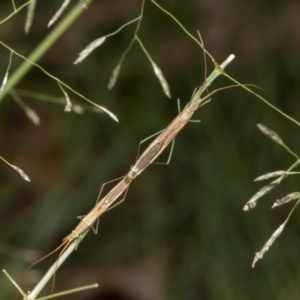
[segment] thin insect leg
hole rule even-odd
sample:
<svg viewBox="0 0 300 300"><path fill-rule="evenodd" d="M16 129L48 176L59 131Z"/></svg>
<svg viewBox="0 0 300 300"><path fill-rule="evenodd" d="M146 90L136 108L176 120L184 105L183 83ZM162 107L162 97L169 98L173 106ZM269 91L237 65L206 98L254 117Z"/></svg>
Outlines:
<svg viewBox="0 0 300 300"><path fill-rule="evenodd" d="M142 144L153 137L159 134L164 131L164 129L160 131L155 133L155 134L152 135L146 138L139 143L141 145Z"/></svg>
<svg viewBox="0 0 300 300"><path fill-rule="evenodd" d="M210 102L211 100L211 98L210 98L206 100L200 104L198 108L203 106Z"/></svg>
<svg viewBox="0 0 300 300"><path fill-rule="evenodd" d="M97 198L96 203L97 204L101 198L101 195L105 186L106 185L113 182L121 179L125 177L123 176L118 178L117 178L110 181L105 182L101 187ZM98 218L95 224L96 225L91 226L92 229L95 234L97 234L98 230L99 222L99 218ZM81 217L77 217L80 219L84 218L84 216L79 216Z"/></svg>
<svg viewBox="0 0 300 300"><path fill-rule="evenodd" d="M115 204L111 206L106 210L102 213L104 213L114 208L120 204L125 200L129 187L128 186L125 192L124 196L120 201ZM95 234L97 234L99 225L99 222L100 218L98 217L95 227L93 225L92 228Z"/></svg>
<svg viewBox="0 0 300 300"><path fill-rule="evenodd" d="M92 225L90 227L90 225L87 227L91 228L95 235L96 233L97 235L97 230L96 226ZM85 215L81 216L77 216L77 219L82 220L85 218ZM98 227L99 219L99 217L97 221L96 220L97 224L97 228ZM77 250L77 247L76 248Z"/></svg>
<svg viewBox="0 0 300 300"><path fill-rule="evenodd" d="M193 99L196 93L200 87L196 87L198 88L195 88L191 97L191 101Z"/></svg>
<svg viewBox="0 0 300 300"><path fill-rule="evenodd" d="M174 147L175 143L175 137L172 142L171 147L170 153L168 159L166 163L166 165L168 165L171 159Z"/></svg>
<svg viewBox="0 0 300 300"><path fill-rule="evenodd" d="M99 201L103 190L106 185L113 182L117 181L124 178L124 176L120 177L119 177L115 179L108 181L103 184L102 185L100 190L95 204L97 204Z"/></svg>
<svg viewBox="0 0 300 300"><path fill-rule="evenodd" d="M220 91L236 87L240 87L239 85L235 84L233 85L231 85L219 88L214 90L207 95L205 97L201 99L202 101L199 106L199 107L204 105L210 101L211 100L210 97L214 94ZM261 89L261 88L255 85L251 84L243 84L243 85L248 87L249 86L254 87L260 89Z"/></svg>
<svg viewBox="0 0 300 300"><path fill-rule="evenodd" d="M64 246L67 244L67 240L65 241L63 241L59 246L49 253L33 263L28 267L26 269L24 272L26 272L30 269L35 265L39 263L45 259L50 256L54 253L58 251L59 249L63 247L63 251L65 248Z"/></svg>
<svg viewBox="0 0 300 300"><path fill-rule="evenodd" d="M181 113L180 100L178 97L177 102L178 110L178 114L180 114Z"/></svg>
<svg viewBox="0 0 300 300"><path fill-rule="evenodd" d="M199 38L202 48L204 64L204 84L206 87L205 89L207 93L208 95L209 93L208 87L206 83L207 77L207 61L205 49L203 40L201 35L199 31L197 31ZM198 90L202 88L202 86L200 86L200 88Z"/></svg>
<svg viewBox="0 0 300 300"><path fill-rule="evenodd" d="M180 100L178 97L177 102L178 108L178 112L180 115L181 111L180 104ZM199 123L202 121L198 120L189 120L189 123Z"/></svg>
<svg viewBox="0 0 300 300"><path fill-rule="evenodd" d="M128 187L125 192L124 195L124 197L118 202L108 208L105 212L107 212L112 209L119 205L123 202L124 202L128 191L129 187Z"/></svg>
<svg viewBox="0 0 300 300"><path fill-rule="evenodd" d="M136 161L138 160L140 151L141 144L142 144L147 141L153 137L157 136L158 135L162 132L164 131L164 129L160 131L155 133L155 134L152 135L142 140L139 144L138 151L136 159Z"/></svg>
<svg viewBox="0 0 300 300"><path fill-rule="evenodd" d="M191 120L187 121L190 123L199 123L202 121L199 119L193 119ZM208 100L199 106L199 107L203 105L204 105L210 101L210 99L208 99Z"/></svg>
<svg viewBox="0 0 300 300"><path fill-rule="evenodd" d="M168 165L170 162L172 155L174 147L175 142L175 138L174 138L171 143L171 147L170 152L168 157L167 162L153 162L153 164Z"/></svg>
<svg viewBox="0 0 300 300"><path fill-rule="evenodd" d="M204 50L203 51L203 55L205 70L204 79L206 82L207 76L207 63L206 54ZM198 35L199 35L199 39L202 46L204 49L204 43L201 35L199 31L197 31Z"/></svg>
<svg viewBox="0 0 300 300"><path fill-rule="evenodd" d="M200 104L198 108L203 106L210 102L211 100L211 98L208 99L204 101L204 102ZM199 123L202 121L200 120L191 120L188 122L193 123Z"/></svg>

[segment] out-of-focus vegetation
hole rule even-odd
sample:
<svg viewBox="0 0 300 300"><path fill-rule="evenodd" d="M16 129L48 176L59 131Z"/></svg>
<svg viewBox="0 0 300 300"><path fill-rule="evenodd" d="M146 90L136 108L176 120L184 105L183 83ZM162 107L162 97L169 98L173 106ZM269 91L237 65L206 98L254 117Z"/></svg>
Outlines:
<svg viewBox="0 0 300 300"><path fill-rule="evenodd" d="M300 287L298 209L294 213L284 232L256 268L250 269L254 254L287 216L292 204L269 210L275 200L300 189L297 177L290 177L264 198L252 212L242 212L243 205L262 185L253 181L258 175L289 167L294 159L258 131L255 124L263 123L276 131L293 150L299 153L299 128L239 87L219 93L196 114L202 123L188 125L177 137L170 166L152 165L131 185L124 203L101 217L98 235L89 234L76 251L57 273L56 291L98 281L100 289L76 295L76 299L206 299L213 300L240 299L299 299ZM79 65L72 65L78 54L91 41L115 30L139 14L141 1L95 1L67 31L39 62L44 68L96 102L108 108L119 117L119 125L106 116L87 112L81 115L63 112L63 106L26 98L22 98L40 115L41 124L35 127L8 95L0 104L0 155L24 170L31 178L30 185L4 164L0 164L0 229L1 269L6 268L25 290L29 290L54 260L49 258L26 274L21 272L30 264L25 260L25 252L15 254L7 245L39 251L37 258L55 248L77 224L76 216L86 214L93 206L101 185L105 182L124 175L135 161L139 141L165 127L177 114L176 98L180 98L182 107L188 101L194 88L204 81L203 52L167 17L147 0L140 33L144 43L169 82L173 99L165 97L148 61L137 45L129 52L116 85L111 92L106 89L112 71L132 37L135 26L130 26L108 40ZM159 2L183 22L193 35L200 29L206 48L221 62L232 52L237 56L226 71L241 82L257 84L265 90L264 97L294 118L300 119L299 1L174 1L168 0ZM26 37L23 30L26 11L22 11L9 21L0 26L0 39L25 56L48 34L47 23L62 1L38 1L31 31ZM32 69L16 88L62 97L59 87L37 69ZM0 276L2 299L20 299L18 293L5 277ZM0 47L0 73L5 74L10 53ZM11 2L0 3L0 20L11 12ZM210 89L231 83L225 78L219 78ZM21 61L15 58L11 68L15 68ZM166 153L159 160L166 161Z"/></svg>

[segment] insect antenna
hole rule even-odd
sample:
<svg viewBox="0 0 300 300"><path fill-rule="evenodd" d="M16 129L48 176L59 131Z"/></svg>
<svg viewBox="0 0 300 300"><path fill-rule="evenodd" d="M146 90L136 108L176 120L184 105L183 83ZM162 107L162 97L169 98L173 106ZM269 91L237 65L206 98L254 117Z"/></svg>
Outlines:
<svg viewBox="0 0 300 300"><path fill-rule="evenodd" d="M202 47L203 52L204 68L204 82L202 86L206 86L205 90L206 90L209 95L209 92L208 88L206 84L207 76L207 60L204 44L202 37L200 33L200 31L197 31L199 37L200 43ZM201 87L200 88L201 90Z"/></svg>
<svg viewBox="0 0 300 300"><path fill-rule="evenodd" d="M56 252L64 246L66 246L71 242L67 240L65 241L64 241L56 248L52 251L36 261L27 267L24 272L26 272L30 270L33 266L39 263ZM65 250L65 247L62 249Z"/></svg>
<svg viewBox="0 0 300 300"><path fill-rule="evenodd" d="M200 99L203 100L200 102L203 102L213 95L214 94L220 91L236 87L241 87L241 85L237 84L233 84L235 85L230 85L216 89L211 92L204 97ZM243 84L243 86L252 87L254 87L263 91L264 91L263 89L258 86L257 86L253 84Z"/></svg>

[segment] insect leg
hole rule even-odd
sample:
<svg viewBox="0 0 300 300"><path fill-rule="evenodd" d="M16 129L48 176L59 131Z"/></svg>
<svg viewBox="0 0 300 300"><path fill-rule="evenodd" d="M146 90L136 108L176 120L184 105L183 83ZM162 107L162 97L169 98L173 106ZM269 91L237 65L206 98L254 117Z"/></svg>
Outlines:
<svg viewBox="0 0 300 300"><path fill-rule="evenodd" d="M121 179L125 177L123 176L118 178L117 178L110 181L108 181L103 184L102 185L99 192L97 197L95 205L96 204L97 204L101 198L102 193L105 186L108 184ZM94 226L93 224L91 227L94 233L97 234L98 230L99 220L99 218L98 218ZM81 220L86 216L84 215L82 216L78 216L77 218Z"/></svg>
<svg viewBox="0 0 300 300"><path fill-rule="evenodd" d="M125 192L124 195L124 197L116 203L108 208L105 212L107 212L112 209L114 208L123 202L124 202L128 191L129 187L128 187Z"/></svg>
<svg viewBox="0 0 300 300"><path fill-rule="evenodd" d="M153 164L166 165L168 165L170 163L174 147L175 143L175 138L174 138L171 143L171 147L170 152L168 158L166 162L153 162Z"/></svg>
<svg viewBox="0 0 300 300"><path fill-rule="evenodd" d="M138 149L138 151L136 159L137 161L139 156L141 146L143 143L154 137L158 135L162 132L164 131L164 129L160 131L155 133L156 134L153 134L150 136L146 138L141 141L140 141Z"/></svg>

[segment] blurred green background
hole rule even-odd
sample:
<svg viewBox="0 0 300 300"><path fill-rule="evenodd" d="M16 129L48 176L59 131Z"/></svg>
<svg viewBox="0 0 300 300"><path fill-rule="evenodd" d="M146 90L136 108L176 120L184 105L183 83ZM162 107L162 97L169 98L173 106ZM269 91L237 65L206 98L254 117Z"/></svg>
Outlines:
<svg viewBox="0 0 300 300"><path fill-rule="evenodd" d="M212 102L199 110L194 117L202 120L200 124L189 123L177 137L171 162L168 166L152 165L132 183L124 203L101 217L98 235L89 233L78 249L57 272L55 291L97 282L100 288L61 299L132 299L151 300L174 299L244 300L253 299L300 299L299 235L298 209L294 214L284 232L255 269L250 268L253 258L273 232L285 219L293 204L271 210L272 202L288 193L298 191L299 183L296 176L289 178L263 199L255 209L247 213L242 211L244 204L264 184L252 182L254 178L264 173L287 168L294 162L294 158L259 132L255 124L262 123L276 131L293 150L299 153L299 128L239 87L215 94ZM115 30L139 14L141 2L136 0L93 2L38 63L87 97L113 111L121 122L116 123L106 115L86 112L82 115L63 112L63 106L27 98L23 98L40 116L41 124L35 127L8 95L0 104L0 155L21 168L30 176L32 183L27 183L5 164L0 163L0 255L1 269L6 268L26 292L32 289L42 275L56 259L57 254L39 264L27 273L22 272L29 264L25 250L39 251L28 260L35 260L55 248L77 225L76 216L83 215L92 208L102 183L126 174L135 161L139 142L148 136L166 127L177 114L177 98L181 99L181 107L189 100L194 88L202 83L204 78L203 54L194 42L185 35L171 19L147 1L139 35L152 57L162 70L170 85L172 100L165 97L146 57L136 43L124 62L118 82L112 92L106 89L112 71L132 38L135 25L131 25L117 35L110 38L81 64L73 65L78 53L91 41ZM193 35L199 29L207 48L220 63L232 52L236 57L226 71L240 82L256 84L264 89L263 96L286 113L300 120L300 44L299 1L210 1L177 1L166 0L158 2L185 24ZM25 9L0 27L0 39L24 55L28 55L52 29L47 29L48 22L63 1L38 1L33 26L29 35L24 36ZM57 84L34 67L18 84L16 88L57 96L63 96ZM0 279L1 299L22 299L12 284L2 275ZM0 77L4 76L8 64L9 52L0 47ZM0 20L12 11L11 0L0 3ZM217 78L210 90L230 84L226 78ZM16 68L22 60L14 58L12 68ZM165 161L168 155L167 151L158 160ZM9 246L23 248L19 252Z"/></svg>

